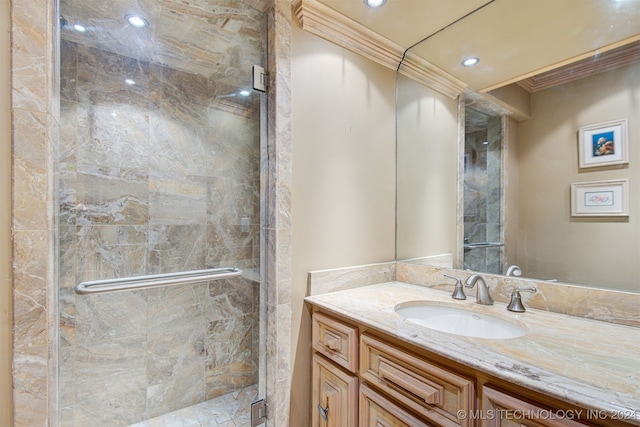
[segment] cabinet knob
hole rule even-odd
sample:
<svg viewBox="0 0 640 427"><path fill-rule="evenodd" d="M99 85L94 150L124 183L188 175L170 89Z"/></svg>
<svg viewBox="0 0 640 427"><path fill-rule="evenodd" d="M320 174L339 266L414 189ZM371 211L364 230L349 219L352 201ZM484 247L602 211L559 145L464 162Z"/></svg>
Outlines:
<svg viewBox="0 0 640 427"><path fill-rule="evenodd" d="M328 421L328 417L329 407L324 408L319 404L318 403L317 407L320 413L320 416L326 421Z"/></svg>
<svg viewBox="0 0 640 427"><path fill-rule="evenodd" d="M324 341L324 345L329 349L335 351L339 351L341 348L341 340L339 336L326 332L325 334Z"/></svg>

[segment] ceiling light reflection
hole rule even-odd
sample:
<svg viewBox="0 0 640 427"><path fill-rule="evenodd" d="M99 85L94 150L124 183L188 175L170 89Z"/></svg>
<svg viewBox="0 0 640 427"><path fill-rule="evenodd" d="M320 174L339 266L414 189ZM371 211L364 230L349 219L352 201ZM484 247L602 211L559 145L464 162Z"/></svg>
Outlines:
<svg viewBox="0 0 640 427"><path fill-rule="evenodd" d="M365 5L372 8L377 8L382 6L387 1L385 0L364 0Z"/></svg>
<svg viewBox="0 0 640 427"><path fill-rule="evenodd" d="M126 15L125 18L128 23L133 26L137 28L143 28L148 26L149 24L147 20L137 15Z"/></svg>
<svg viewBox="0 0 640 427"><path fill-rule="evenodd" d="M475 57L471 57L463 59L462 64L463 66L467 67L471 67L477 65L479 62L479 58Z"/></svg>

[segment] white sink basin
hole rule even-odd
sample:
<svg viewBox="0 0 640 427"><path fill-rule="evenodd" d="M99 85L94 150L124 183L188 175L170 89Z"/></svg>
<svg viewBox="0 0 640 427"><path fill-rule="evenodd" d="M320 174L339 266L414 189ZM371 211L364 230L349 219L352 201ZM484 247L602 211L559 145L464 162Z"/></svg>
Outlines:
<svg viewBox="0 0 640 427"><path fill-rule="evenodd" d="M394 309L400 316L409 321L438 331L471 337L493 339L504 339L515 338L525 335L526 329L521 325L496 317L461 308L424 302L411 302L397 305Z"/></svg>

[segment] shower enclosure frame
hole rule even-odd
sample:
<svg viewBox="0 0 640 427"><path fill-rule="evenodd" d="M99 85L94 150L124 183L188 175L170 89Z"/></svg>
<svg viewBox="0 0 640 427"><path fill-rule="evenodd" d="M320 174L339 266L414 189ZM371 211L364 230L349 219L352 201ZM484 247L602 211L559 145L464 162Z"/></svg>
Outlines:
<svg viewBox="0 0 640 427"><path fill-rule="evenodd" d="M13 418L16 426L35 425L57 426L59 418L58 396L58 322L56 270L54 259L57 229L55 223L55 154L53 150L58 137L59 115L58 103L57 48L57 5L55 0L36 2L25 0L12 0L12 163L12 251L14 326L13 349ZM269 84L267 95L266 145L261 149L261 174L266 177L264 207L267 222L262 230L266 247L265 263L261 272L265 281L262 289L261 340L266 344L261 395L266 397L269 406L267 425L288 425L289 406L291 334L290 263L290 97L289 93L291 20L290 3L286 0L268 1L268 54Z"/></svg>

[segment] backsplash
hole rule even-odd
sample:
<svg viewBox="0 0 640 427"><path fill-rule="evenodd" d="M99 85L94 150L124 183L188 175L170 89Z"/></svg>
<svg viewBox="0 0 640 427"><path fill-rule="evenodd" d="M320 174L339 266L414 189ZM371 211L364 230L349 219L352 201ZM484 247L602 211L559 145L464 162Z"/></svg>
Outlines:
<svg viewBox="0 0 640 427"><path fill-rule="evenodd" d="M308 276L308 286L307 295L315 295L333 292L365 286L378 283L382 283L396 280L396 262L383 263L366 265L310 272Z"/></svg>
<svg viewBox="0 0 640 427"><path fill-rule="evenodd" d="M525 307L532 308L607 322L640 327L640 294L620 291L586 287L572 284L554 283L530 279L488 274L482 274L491 291L492 295L496 301L508 303L513 289L517 287L536 287L536 294L522 293L522 300ZM313 295L391 281L398 281L454 292L454 281L444 276L446 274L459 278L464 282L473 272L450 268L429 266L398 262L385 263L311 272L309 274L309 295ZM465 289L468 298L475 296L475 289Z"/></svg>

